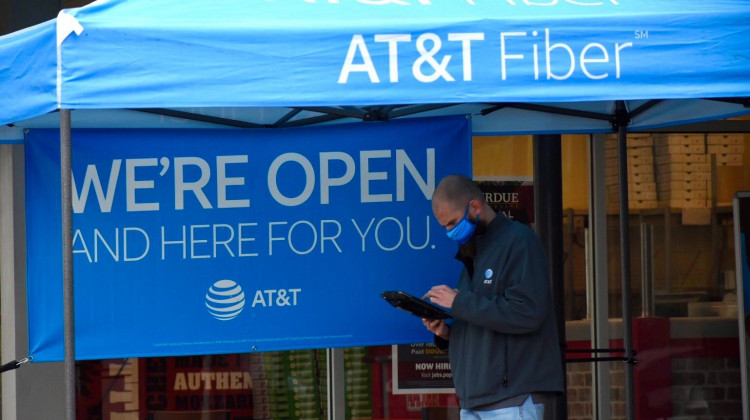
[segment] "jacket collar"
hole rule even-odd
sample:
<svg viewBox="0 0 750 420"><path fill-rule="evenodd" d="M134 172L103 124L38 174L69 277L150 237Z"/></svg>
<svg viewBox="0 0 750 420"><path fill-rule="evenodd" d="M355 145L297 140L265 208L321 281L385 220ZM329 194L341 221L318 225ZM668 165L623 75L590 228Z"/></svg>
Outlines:
<svg viewBox="0 0 750 420"><path fill-rule="evenodd" d="M482 252L486 246L497 238L504 227L510 224L511 220L499 212L489 225L487 226L487 230L480 235L476 235L469 240L466 244L460 246L454 258L463 263L468 272L470 277L473 276L473 266L474 260L477 254Z"/></svg>
<svg viewBox="0 0 750 420"><path fill-rule="evenodd" d="M505 227L512 223L510 219L505 216L502 212L498 212L494 218L487 227L487 231L473 239L476 243L476 248L480 253L487 245L495 240L503 229Z"/></svg>

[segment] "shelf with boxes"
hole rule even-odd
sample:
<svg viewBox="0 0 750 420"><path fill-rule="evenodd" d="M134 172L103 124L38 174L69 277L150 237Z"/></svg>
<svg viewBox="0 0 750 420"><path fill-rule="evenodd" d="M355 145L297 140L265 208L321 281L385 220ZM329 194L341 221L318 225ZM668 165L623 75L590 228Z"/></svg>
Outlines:
<svg viewBox="0 0 750 420"><path fill-rule="evenodd" d="M628 169L628 181L629 209L647 209L656 208L658 203L658 192L655 180L654 161L654 145L652 136L648 134L629 134L627 143ZM607 207L609 212L617 212L619 204L619 171L617 155L617 136L607 136L605 140L605 150L606 160L605 164L607 196Z"/></svg>
<svg viewBox="0 0 750 420"><path fill-rule="evenodd" d="M713 166L739 166L743 164L744 142L744 134L649 134L635 133L628 135L627 147L628 163L628 184L629 208L634 210L660 208L669 208L674 210L710 208L715 195L713 179L716 173ZM619 196L617 149L617 136L608 136L605 141L606 145L607 202L609 211L617 211Z"/></svg>
<svg viewBox="0 0 750 420"><path fill-rule="evenodd" d="M660 207L679 208L705 208L710 207L711 191L710 186L712 177L710 161L706 153L705 134L655 134L654 139L656 158L656 181L658 186Z"/></svg>
<svg viewBox="0 0 750 420"><path fill-rule="evenodd" d="M707 147L707 151L709 155L715 155L716 166L743 166L744 142L744 134L708 134L706 139Z"/></svg>

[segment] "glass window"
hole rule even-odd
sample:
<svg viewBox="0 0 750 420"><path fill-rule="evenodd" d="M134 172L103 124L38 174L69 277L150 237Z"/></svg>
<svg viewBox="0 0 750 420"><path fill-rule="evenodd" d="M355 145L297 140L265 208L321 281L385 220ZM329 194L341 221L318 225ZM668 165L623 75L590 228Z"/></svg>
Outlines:
<svg viewBox="0 0 750 420"><path fill-rule="evenodd" d="M78 362L77 409L79 419L228 420L272 419L302 420L327 418L327 356L325 350L298 350L277 352L199 356L116 359ZM392 355L396 350L391 346L344 348L345 384L345 415L347 420L386 418L421 418L442 419L457 412L458 401L453 393L432 394L422 388L403 389L398 393L392 392L398 387L393 376ZM450 383L449 366L435 366L433 362L445 359L433 345L401 345L406 353L422 352L403 360L401 383L426 387L438 380L438 374ZM422 374L421 382L415 380L413 374L416 369Z"/></svg>

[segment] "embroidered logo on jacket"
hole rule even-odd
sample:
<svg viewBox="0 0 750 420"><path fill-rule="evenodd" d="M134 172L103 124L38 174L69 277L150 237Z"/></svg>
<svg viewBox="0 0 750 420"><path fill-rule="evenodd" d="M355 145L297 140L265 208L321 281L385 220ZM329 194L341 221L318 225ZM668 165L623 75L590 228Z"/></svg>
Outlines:
<svg viewBox="0 0 750 420"><path fill-rule="evenodd" d="M493 273L492 269L487 269L484 274L485 274L485 277L484 284L492 284L492 279Z"/></svg>

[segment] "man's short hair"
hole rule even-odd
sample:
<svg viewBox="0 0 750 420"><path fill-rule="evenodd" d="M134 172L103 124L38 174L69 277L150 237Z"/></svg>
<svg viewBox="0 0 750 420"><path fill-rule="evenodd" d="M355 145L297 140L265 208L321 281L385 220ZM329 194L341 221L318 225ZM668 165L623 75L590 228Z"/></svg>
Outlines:
<svg viewBox="0 0 750 420"><path fill-rule="evenodd" d="M463 207L467 205L469 201L477 199L483 202L484 198L483 192L475 182L466 176L460 175L448 175L440 181L433 194L433 201L437 200L451 204L456 207Z"/></svg>

